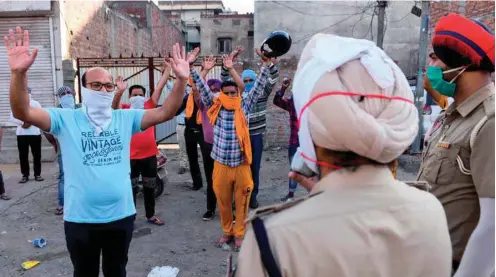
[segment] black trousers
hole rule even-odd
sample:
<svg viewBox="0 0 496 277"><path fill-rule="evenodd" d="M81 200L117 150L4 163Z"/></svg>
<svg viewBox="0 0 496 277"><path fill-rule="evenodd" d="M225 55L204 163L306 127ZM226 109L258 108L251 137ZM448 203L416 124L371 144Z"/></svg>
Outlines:
<svg viewBox="0 0 496 277"><path fill-rule="evenodd" d="M120 220L109 223L101 224L92 224L64 222L64 226L67 246L74 269L74 277L99 277L100 252L102 256L102 270L105 277L126 277L126 267L128 260L128 252L130 243L132 239L134 215Z"/></svg>
<svg viewBox="0 0 496 277"><path fill-rule="evenodd" d="M216 198L213 189L213 185L212 178L214 161L211 157L212 145L207 143L204 141L203 132L201 129L191 128L186 127L185 134L186 150L190 167L190 171L193 181L193 186L196 188L200 188L203 186L201 173L198 161L198 156L197 145L200 145L200 149L202 154L207 183L207 210L215 212L216 204Z"/></svg>
<svg viewBox="0 0 496 277"><path fill-rule="evenodd" d="M145 212L147 219L152 218L155 214L155 200L154 193L156 184L157 168L157 158L155 155L150 157L137 160L131 160L131 180L133 187L133 200L136 207L136 197L138 190L137 184L140 174L142 178L144 200Z"/></svg>
<svg viewBox="0 0 496 277"><path fill-rule="evenodd" d="M0 195L4 194L5 192L5 188L3 176L2 172L0 170Z"/></svg>
<svg viewBox="0 0 496 277"><path fill-rule="evenodd" d="M29 158L29 148L31 148L31 152L33 156L33 162L34 176L41 176L41 142L42 140L41 135L21 135L17 137L17 141L21 171L21 172L24 177L29 177L30 173Z"/></svg>
<svg viewBox="0 0 496 277"><path fill-rule="evenodd" d="M213 173L214 161L211 157L211 153L213 146L213 145L205 142L202 151L203 160L204 164L204 168L206 176L207 182L207 210L213 212L215 212L216 208L216 197L215 193L213 189L213 183L212 179Z"/></svg>

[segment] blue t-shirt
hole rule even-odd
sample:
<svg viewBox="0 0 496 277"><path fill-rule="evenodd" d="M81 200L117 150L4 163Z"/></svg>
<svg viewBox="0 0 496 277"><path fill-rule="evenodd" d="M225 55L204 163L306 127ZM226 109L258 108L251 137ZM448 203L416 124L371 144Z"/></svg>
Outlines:
<svg viewBox="0 0 496 277"><path fill-rule="evenodd" d="M82 223L106 223L122 219L136 213L133 198L130 176L130 143L132 135L141 131L141 122L145 109L112 110L112 120L110 126L98 136L94 133L94 129L89 123L81 109L71 109L49 108L47 110L51 119L51 128L50 133L57 137L63 154L62 159L64 170L65 187L64 194L64 220L69 222Z"/></svg>

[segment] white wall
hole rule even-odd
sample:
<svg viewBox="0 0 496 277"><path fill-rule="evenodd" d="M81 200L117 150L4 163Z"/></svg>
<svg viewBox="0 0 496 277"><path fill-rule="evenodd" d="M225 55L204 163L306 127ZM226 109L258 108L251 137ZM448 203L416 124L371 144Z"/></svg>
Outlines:
<svg viewBox="0 0 496 277"><path fill-rule="evenodd" d="M50 0L46 0L18 1L12 1L8 0L6 1L2 0L1 3L0 8L0 12L9 12L32 11L50 11L51 5L51 4Z"/></svg>

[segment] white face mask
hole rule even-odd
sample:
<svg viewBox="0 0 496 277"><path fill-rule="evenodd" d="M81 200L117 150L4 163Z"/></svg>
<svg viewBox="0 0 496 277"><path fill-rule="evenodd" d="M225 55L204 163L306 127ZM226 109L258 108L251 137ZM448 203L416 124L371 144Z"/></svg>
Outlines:
<svg viewBox="0 0 496 277"><path fill-rule="evenodd" d="M63 107L61 108L67 108L74 109L75 107L75 100L73 95L71 94L67 94L59 98L60 101L60 105Z"/></svg>
<svg viewBox="0 0 496 277"><path fill-rule="evenodd" d="M130 98L130 104L132 109L144 109L145 98L142 96L134 96Z"/></svg>
<svg viewBox="0 0 496 277"><path fill-rule="evenodd" d="M111 107L115 92L104 92L91 90L83 87L82 89L83 105L83 111L87 118L89 122L95 129L95 133L98 135L103 131L108 128L111 122L112 118L112 107Z"/></svg>

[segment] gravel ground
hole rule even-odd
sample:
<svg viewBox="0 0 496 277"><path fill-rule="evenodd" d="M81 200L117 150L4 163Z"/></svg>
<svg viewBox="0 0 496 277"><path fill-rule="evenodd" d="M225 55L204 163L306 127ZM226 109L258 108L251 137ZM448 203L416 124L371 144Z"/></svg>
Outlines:
<svg viewBox="0 0 496 277"><path fill-rule="evenodd" d="M164 227L153 226L145 222L142 198L138 198L138 213L137 228L129 252L128 277L145 277L154 266L172 266L180 269L179 276L224 276L227 252L214 247L214 242L221 233L218 215L211 222L204 222L201 217L206 208L205 189L195 192L189 189L192 183L189 174L177 175L178 163L176 150L168 150L169 164L167 165L169 182L166 186L164 194L157 200L156 209L157 213L166 223ZM54 170L44 183L27 183L33 187L24 188L22 192L16 191L10 194L15 197L9 202L0 203L0 276L34 276L39 277L72 276L72 265L66 251L62 218L54 215L57 197L55 172ZM287 191L287 173L289 168L286 149L272 149L264 152L261 174L261 185L258 199L261 205L276 203ZM419 164L419 157L411 156L402 156L397 176L401 180L414 180ZM20 264L27 259L37 259L41 261L40 265L27 271L20 270ZM44 237L48 243L47 247L40 249L34 248L30 242L37 237ZM303 195L303 190L299 189L296 195Z"/></svg>

